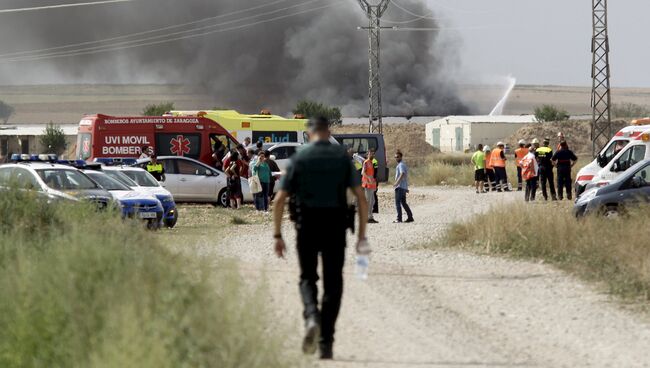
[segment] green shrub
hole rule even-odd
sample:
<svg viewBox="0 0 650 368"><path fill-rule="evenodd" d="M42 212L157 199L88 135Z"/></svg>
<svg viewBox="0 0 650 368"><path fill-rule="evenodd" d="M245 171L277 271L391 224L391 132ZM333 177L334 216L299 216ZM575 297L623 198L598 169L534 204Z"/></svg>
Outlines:
<svg viewBox="0 0 650 368"><path fill-rule="evenodd" d="M235 266L221 263L216 271L191 259L169 252L138 222L121 221L114 211L98 212L89 206L64 203L48 204L29 194L4 191L0 197L0 209L5 215L0 217L0 367L284 367L291 364L281 356L282 339L269 332L267 313L263 307L264 291L244 289Z"/></svg>
<svg viewBox="0 0 650 368"><path fill-rule="evenodd" d="M168 112L169 112L175 109L174 102L167 102L163 103L146 105L142 112L143 116L161 116Z"/></svg>
<svg viewBox="0 0 650 368"><path fill-rule="evenodd" d="M535 108L534 113L535 117L538 122L551 122L564 121L570 118L568 112L557 107L552 105L543 105L543 106Z"/></svg>

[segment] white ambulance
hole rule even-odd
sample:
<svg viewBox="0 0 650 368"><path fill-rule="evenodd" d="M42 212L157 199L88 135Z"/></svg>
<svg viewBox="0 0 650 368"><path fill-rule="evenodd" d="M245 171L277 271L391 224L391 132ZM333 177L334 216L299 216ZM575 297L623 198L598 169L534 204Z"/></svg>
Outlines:
<svg viewBox="0 0 650 368"><path fill-rule="evenodd" d="M650 128L634 138L621 150L617 154L610 162L606 165L593 177L591 182L587 185L587 189L604 186L608 184L636 164L642 161L650 159Z"/></svg>
<svg viewBox="0 0 650 368"><path fill-rule="evenodd" d="M616 156L623 151L626 146L631 142L637 140L642 134L650 129L650 125L632 125L622 129L609 141L592 162L580 169L576 177L575 189L577 197L584 192L588 185L593 182L599 173L607 167L611 167L611 163Z"/></svg>

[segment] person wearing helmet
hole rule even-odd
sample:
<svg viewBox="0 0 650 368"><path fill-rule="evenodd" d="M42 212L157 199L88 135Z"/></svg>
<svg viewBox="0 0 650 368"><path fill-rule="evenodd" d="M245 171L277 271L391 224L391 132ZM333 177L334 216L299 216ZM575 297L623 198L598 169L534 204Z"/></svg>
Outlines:
<svg viewBox="0 0 650 368"><path fill-rule="evenodd" d="M557 146L556 151L559 151L561 148L562 143L566 143L566 139L563 133L561 132L560 132L557 134L558 142ZM567 150L568 148L568 142L567 144Z"/></svg>
<svg viewBox="0 0 650 368"><path fill-rule="evenodd" d="M497 192L509 191L508 184L507 174L506 169L506 163L507 159L505 155L505 144L501 141L497 143L497 148L491 151L490 157L490 161L493 168L496 179L496 188Z"/></svg>
<svg viewBox="0 0 650 368"><path fill-rule="evenodd" d="M486 191L494 191L496 183L495 180L495 174L494 169L491 163L491 151L490 147L486 145L483 149L483 151L485 154L485 187Z"/></svg>
<svg viewBox="0 0 650 368"><path fill-rule="evenodd" d="M522 191L523 184L522 175L521 160L530 152L526 147L526 141L522 139L518 141L519 148L515 149L514 156L516 165L517 173L518 184L517 191Z"/></svg>

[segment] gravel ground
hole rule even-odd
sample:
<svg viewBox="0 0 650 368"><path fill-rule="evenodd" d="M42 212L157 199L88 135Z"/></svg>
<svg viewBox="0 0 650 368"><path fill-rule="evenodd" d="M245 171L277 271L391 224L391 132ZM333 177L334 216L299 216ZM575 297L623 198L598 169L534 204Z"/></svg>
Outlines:
<svg viewBox="0 0 650 368"><path fill-rule="evenodd" d="M431 241L451 222L465 219L492 206L521 199L518 193L476 195L467 189L449 188L416 188L409 198L417 222L410 224L391 224L394 216L390 192L381 192L382 213L377 218L380 223L369 227L369 239L374 249L369 280L357 280L353 274L353 247L349 247L342 312L339 319L335 352L336 361L323 363L309 357L305 364L326 367L466 367L507 366L575 367L650 367L650 324L638 315L624 310L594 286L587 285L547 265L470 254L447 249L424 250L414 246ZM195 250L204 257L225 256L240 260L243 275L253 283L267 281L279 329L290 331L287 347L299 349L302 330L301 307L298 291L298 266L292 246L287 260L278 260L272 255L271 223L237 226L217 245L206 242ZM291 225L287 224L284 232L289 245L293 243L294 237Z"/></svg>

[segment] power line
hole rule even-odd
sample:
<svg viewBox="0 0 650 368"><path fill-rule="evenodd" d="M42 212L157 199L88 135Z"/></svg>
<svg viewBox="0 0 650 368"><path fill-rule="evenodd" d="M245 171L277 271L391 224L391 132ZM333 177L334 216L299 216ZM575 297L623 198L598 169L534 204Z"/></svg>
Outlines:
<svg viewBox="0 0 650 368"><path fill-rule="evenodd" d="M6 9L0 9L0 13L13 13L22 12L43 10L64 8L73 7L86 6L107 4L116 3L131 2L135 0L104 0L102 1L98 1L81 3L67 4L62 4L45 6L31 7L22 8Z"/></svg>
<svg viewBox="0 0 650 368"><path fill-rule="evenodd" d="M124 46L141 43L149 41L164 39L169 37L192 33L200 31L214 28L234 23L238 23L243 21L252 19L281 12L308 4L322 1L320 0L310 0L305 2L263 13L248 16L215 24L195 28L187 30L168 33L160 35L142 38L133 40L116 42L111 44L94 46L72 50L49 53L37 55L25 56L21 56L14 58L5 58L6 61L13 61L30 60L33 58L40 58L63 55L70 53L78 53L90 51L99 50L110 47Z"/></svg>
<svg viewBox="0 0 650 368"><path fill-rule="evenodd" d="M49 56L38 56L0 60L0 62L38 61L39 60L51 59L75 56L94 54L104 52L115 51L159 44L198 37L218 33L242 29L283 19L316 11L340 5L345 0L339 0L330 4L289 14L263 20L257 22L220 29L194 34L138 44L117 47L105 46L107 48L88 51L72 51L68 53Z"/></svg>
<svg viewBox="0 0 650 368"><path fill-rule="evenodd" d="M108 42L117 40L126 39L137 36L159 32L172 29L179 28L208 21L217 19L267 7L290 0L276 0L264 4L249 8L226 13L190 22L139 32L99 40L83 42L53 47L35 50L14 52L2 54L0 54L0 58L8 56L12 56L30 54L35 54L43 52L58 50L80 46L89 45L91 44Z"/></svg>

